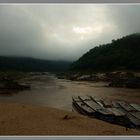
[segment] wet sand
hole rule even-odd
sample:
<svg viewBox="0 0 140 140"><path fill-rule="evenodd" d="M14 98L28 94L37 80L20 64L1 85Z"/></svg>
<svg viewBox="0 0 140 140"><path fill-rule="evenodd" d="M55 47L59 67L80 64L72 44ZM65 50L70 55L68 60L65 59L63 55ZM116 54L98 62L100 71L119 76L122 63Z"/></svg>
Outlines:
<svg viewBox="0 0 140 140"><path fill-rule="evenodd" d="M83 116L73 112L65 111L53 108L47 107L42 107L15 103L1 102L0 105L0 135L67 135L71 136L78 135L126 135L140 135L140 131L134 129L130 129L126 131L126 128L124 127L112 124L99 120L93 118L89 118L85 116Z"/></svg>

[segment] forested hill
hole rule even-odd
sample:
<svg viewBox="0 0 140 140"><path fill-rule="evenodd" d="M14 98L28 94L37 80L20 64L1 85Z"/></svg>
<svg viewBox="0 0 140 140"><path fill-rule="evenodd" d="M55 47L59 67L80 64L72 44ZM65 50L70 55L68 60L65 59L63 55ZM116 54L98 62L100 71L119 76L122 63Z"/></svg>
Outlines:
<svg viewBox="0 0 140 140"><path fill-rule="evenodd" d="M111 43L102 45L95 47L85 54L78 60L71 65L70 69L73 70L81 71L82 70L104 71L117 70L140 70L140 33L136 33L136 34L129 35L116 40L112 40L112 42Z"/></svg>
<svg viewBox="0 0 140 140"><path fill-rule="evenodd" d="M62 61L56 61L44 60L32 58L24 57L8 57L0 56L0 71L9 70L26 71L43 71L41 72L46 71L64 71L68 69L71 63L72 62Z"/></svg>

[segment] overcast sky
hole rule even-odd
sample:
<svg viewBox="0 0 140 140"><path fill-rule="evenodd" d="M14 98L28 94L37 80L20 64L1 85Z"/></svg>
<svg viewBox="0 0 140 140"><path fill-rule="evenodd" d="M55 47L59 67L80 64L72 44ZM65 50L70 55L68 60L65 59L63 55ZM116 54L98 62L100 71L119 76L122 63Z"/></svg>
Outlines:
<svg viewBox="0 0 140 140"><path fill-rule="evenodd" d="M111 40L133 33L140 32L140 5L100 5L95 4L91 5L73 5L75 4L62 5L57 5L0 5L0 55L21 56L27 56L31 57L47 59L56 60L75 60L77 59L86 52L97 45L111 42Z"/></svg>

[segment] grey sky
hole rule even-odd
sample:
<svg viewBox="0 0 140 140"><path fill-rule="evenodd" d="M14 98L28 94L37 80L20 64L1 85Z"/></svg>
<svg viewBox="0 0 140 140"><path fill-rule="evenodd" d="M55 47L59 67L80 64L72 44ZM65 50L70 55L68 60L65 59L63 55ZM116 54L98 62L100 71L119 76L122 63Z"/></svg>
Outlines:
<svg viewBox="0 0 140 140"><path fill-rule="evenodd" d="M64 60L75 60L90 49L100 44L105 43L109 43L113 39L119 38L126 35L137 32L140 32L140 5L120 5L115 5L91 4L93 5L86 4L76 5L72 4L54 5L0 5L0 55L10 55L35 57L36 58Z"/></svg>

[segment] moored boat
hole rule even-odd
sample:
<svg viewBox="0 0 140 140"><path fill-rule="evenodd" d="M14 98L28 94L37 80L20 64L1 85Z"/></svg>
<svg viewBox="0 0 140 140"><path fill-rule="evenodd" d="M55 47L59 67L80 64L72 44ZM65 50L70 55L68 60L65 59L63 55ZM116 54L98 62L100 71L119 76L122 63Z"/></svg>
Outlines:
<svg viewBox="0 0 140 140"><path fill-rule="evenodd" d="M136 104L130 104L134 109L140 112L140 105Z"/></svg>
<svg viewBox="0 0 140 140"><path fill-rule="evenodd" d="M123 116L125 116L125 113L120 110L116 108L112 107L113 108L108 108L106 109L113 113L116 117Z"/></svg>
<svg viewBox="0 0 140 140"><path fill-rule="evenodd" d="M129 123L130 127L140 129L140 120L133 116L132 114L128 113L127 116L129 120Z"/></svg>
<svg viewBox="0 0 140 140"><path fill-rule="evenodd" d="M111 122L113 121L113 117L114 117L113 113L108 110L105 108L101 106L93 100L90 100L92 99L88 96L79 96L80 99L88 106L95 111L95 117L99 119L104 120Z"/></svg>
<svg viewBox="0 0 140 140"><path fill-rule="evenodd" d="M83 114L92 116L95 112L94 111L93 109L92 109L88 106L80 99L77 97L72 97L73 102L73 106L77 109L77 111Z"/></svg>
<svg viewBox="0 0 140 140"><path fill-rule="evenodd" d="M103 107L102 101L104 100L102 98L90 96L91 100L93 100L94 101L102 107Z"/></svg>
<svg viewBox="0 0 140 140"><path fill-rule="evenodd" d="M88 96L80 96L72 97L73 103L73 107L79 112L85 115L92 116L93 118L93 116L97 118L108 122L117 124L122 125L127 127L140 129L140 112L137 110L135 109L138 107L135 108L128 103L124 101L116 101L116 100L111 102L111 105L110 102L106 104L107 106L105 107L104 105L104 107L97 103L97 101L101 101L99 100L87 95Z"/></svg>
<svg viewBox="0 0 140 140"><path fill-rule="evenodd" d="M135 112L136 110L136 109L129 105L130 104L124 101L118 101L118 103L125 111L130 112Z"/></svg>
<svg viewBox="0 0 140 140"><path fill-rule="evenodd" d="M111 101L110 101L106 99L102 100L102 103L105 108L111 108L112 106L112 105Z"/></svg>
<svg viewBox="0 0 140 140"><path fill-rule="evenodd" d="M89 96L79 96L80 99L88 106L95 111L100 110L98 109L102 109L102 107L98 104L92 100L91 99Z"/></svg>
<svg viewBox="0 0 140 140"><path fill-rule="evenodd" d="M118 102L119 101L114 100L113 102L112 100L112 107L119 108L120 108L120 106Z"/></svg>
<svg viewBox="0 0 140 140"><path fill-rule="evenodd" d="M140 129L140 116L139 112L135 111L137 110L135 109L131 106L130 105L130 104L124 101L118 101L119 102L117 102L119 106L120 104L120 108L119 109L123 111L126 115L127 120L126 123L128 120L128 126L134 128Z"/></svg>
<svg viewBox="0 0 140 140"><path fill-rule="evenodd" d="M131 112L131 116L132 115L140 121L140 112Z"/></svg>

